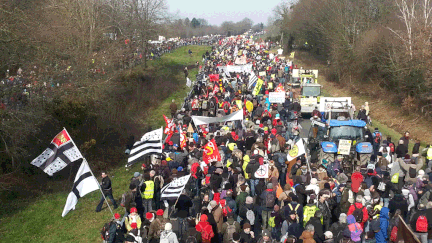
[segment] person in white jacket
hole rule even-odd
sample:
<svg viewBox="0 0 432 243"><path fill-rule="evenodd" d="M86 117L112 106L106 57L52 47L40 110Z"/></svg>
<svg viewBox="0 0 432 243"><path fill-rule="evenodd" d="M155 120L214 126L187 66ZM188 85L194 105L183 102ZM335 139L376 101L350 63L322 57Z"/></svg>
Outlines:
<svg viewBox="0 0 432 243"><path fill-rule="evenodd" d="M317 194L318 196L320 189L318 185L318 182L316 178L312 178L309 185L307 185L305 189L306 191L311 190L313 190L316 196ZM310 199L310 195L308 195L307 197L307 201L308 203ZM315 204L316 202L317 198L316 200L315 198Z"/></svg>
<svg viewBox="0 0 432 243"><path fill-rule="evenodd" d="M172 224L170 223L166 223L165 226L165 230L161 233L160 240L161 243L178 243L177 235L172 231Z"/></svg>

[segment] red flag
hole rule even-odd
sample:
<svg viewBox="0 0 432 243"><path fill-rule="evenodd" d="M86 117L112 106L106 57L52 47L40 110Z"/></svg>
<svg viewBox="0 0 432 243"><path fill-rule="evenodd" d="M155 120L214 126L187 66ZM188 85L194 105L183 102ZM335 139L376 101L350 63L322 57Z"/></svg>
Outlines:
<svg viewBox="0 0 432 243"><path fill-rule="evenodd" d="M219 74L211 74L209 75L210 81L215 82L219 81Z"/></svg>
<svg viewBox="0 0 432 243"><path fill-rule="evenodd" d="M169 134L173 132L173 128L175 127L173 122L172 119L168 119L164 114L163 116L166 123L166 127L164 131L165 134Z"/></svg>
<svg viewBox="0 0 432 243"><path fill-rule="evenodd" d="M276 89L275 92L285 92L284 87L283 88L282 84L279 84Z"/></svg>
<svg viewBox="0 0 432 243"><path fill-rule="evenodd" d="M219 161L221 160L221 156L218 150L216 143L214 139L213 139L207 143L204 147L203 154L203 161L207 164L211 163L209 162Z"/></svg>
<svg viewBox="0 0 432 243"><path fill-rule="evenodd" d="M186 147L187 138L186 136L186 132L182 132L181 134L180 132L180 148L182 149Z"/></svg>

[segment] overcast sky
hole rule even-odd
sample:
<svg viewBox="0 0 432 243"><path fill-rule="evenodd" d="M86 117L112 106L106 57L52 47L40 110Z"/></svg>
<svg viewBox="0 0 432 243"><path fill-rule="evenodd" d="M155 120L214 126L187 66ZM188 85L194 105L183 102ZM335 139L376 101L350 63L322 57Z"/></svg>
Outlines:
<svg viewBox="0 0 432 243"><path fill-rule="evenodd" d="M211 25L219 25L225 21L230 21L237 22L247 17L251 19L256 24L262 22L266 24L269 16L272 15L272 9L282 0L268 0L264 1L248 0L219 0L215 1L197 0L166 0L169 7L169 12L174 13L178 13L180 18L184 18L188 17L191 21L193 17L206 19Z"/></svg>

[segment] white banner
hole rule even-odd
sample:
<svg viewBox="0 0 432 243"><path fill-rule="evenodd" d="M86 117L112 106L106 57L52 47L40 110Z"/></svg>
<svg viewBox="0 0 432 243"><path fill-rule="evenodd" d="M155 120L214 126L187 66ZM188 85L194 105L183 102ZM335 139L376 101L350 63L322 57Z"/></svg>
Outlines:
<svg viewBox="0 0 432 243"><path fill-rule="evenodd" d="M260 165L260 166L257 170L254 175L256 179L257 178L267 178L269 177L268 172L269 172L269 168L268 164L262 164L264 165Z"/></svg>
<svg viewBox="0 0 432 243"><path fill-rule="evenodd" d="M285 93L283 92L269 92L269 102L272 103L284 103L285 101Z"/></svg>
<svg viewBox="0 0 432 243"><path fill-rule="evenodd" d="M348 140L340 139L339 142L338 150L338 154L343 155L349 155L351 147L352 141L353 140Z"/></svg>
<svg viewBox="0 0 432 243"><path fill-rule="evenodd" d="M195 126L197 126L205 124L216 123L230 121L238 120L242 120L244 119L243 114L243 109L240 110L235 112L229 115L221 117L214 117L196 116L192 116L193 121Z"/></svg>
<svg viewBox="0 0 432 243"><path fill-rule="evenodd" d="M305 154L305 149L304 144L302 139L299 139L299 140L289 151L287 155L287 161L291 161L299 156L302 156L300 155Z"/></svg>

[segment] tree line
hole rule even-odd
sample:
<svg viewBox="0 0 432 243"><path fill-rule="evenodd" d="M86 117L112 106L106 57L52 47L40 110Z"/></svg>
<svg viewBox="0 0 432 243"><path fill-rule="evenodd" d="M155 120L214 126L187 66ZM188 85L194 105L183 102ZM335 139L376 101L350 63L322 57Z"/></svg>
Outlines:
<svg viewBox="0 0 432 243"><path fill-rule="evenodd" d="M431 57L431 35L432 7L431 0L300 0L298 1L283 1L274 10L272 25L275 34L273 38L279 40L283 32L283 42L287 50L296 47L306 49L317 57L327 61L330 65L330 79L348 86L358 93L366 93L372 95L394 94L386 98L411 113L418 112L429 118L432 111L432 78L430 69Z"/></svg>

